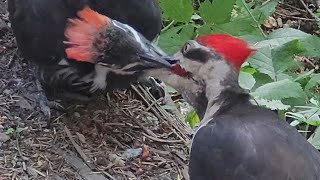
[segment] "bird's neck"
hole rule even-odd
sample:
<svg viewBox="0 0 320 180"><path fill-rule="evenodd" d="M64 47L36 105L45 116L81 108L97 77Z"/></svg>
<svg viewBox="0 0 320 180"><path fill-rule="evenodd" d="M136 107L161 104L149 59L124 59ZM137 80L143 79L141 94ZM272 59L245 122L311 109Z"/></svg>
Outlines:
<svg viewBox="0 0 320 180"><path fill-rule="evenodd" d="M238 81L238 72L236 71L229 71L228 73L224 74L224 77L217 78L216 79L217 75L213 75L210 77L216 77L211 79L207 80L206 85L206 91L205 95L207 99L207 104L203 119L202 118L202 123L204 123L209 120L211 119L220 112L229 109L233 106L235 106L239 102L243 103L247 101L249 101L249 94L243 89L239 86Z"/></svg>

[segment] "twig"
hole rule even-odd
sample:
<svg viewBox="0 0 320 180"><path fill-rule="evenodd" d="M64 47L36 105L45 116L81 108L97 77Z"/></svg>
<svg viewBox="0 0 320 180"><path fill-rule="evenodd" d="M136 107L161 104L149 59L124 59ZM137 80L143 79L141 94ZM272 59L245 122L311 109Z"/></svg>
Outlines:
<svg viewBox="0 0 320 180"><path fill-rule="evenodd" d="M97 173L92 171L89 167L85 165L81 159L72 153L65 153L65 155L64 155L69 165L70 165L79 172L76 172L83 178L81 179L88 180L107 180L107 179L103 174L105 173Z"/></svg>
<svg viewBox="0 0 320 180"><path fill-rule="evenodd" d="M300 9L296 7L286 3L280 2L278 3L285 6L286 6L290 8L296 9L296 10L301 12L304 13L305 13L305 10Z"/></svg>
<svg viewBox="0 0 320 180"><path fill-rule="evenodd" d="M106 171L102 171L103 173L104 174L110 178L112 180L116 180L114 177L107 172Z"/></svg>
<svg viewBox="0 0 320 180"><path fill-rule="evenodd" d="M277 12L274 13L281 16L288 17L294 19L302 20L307 21L317 21L314 19L307 18L292 16L288 15Z"/></svg>
<svg viewBox="0 0 320 180"><path fill-rule="evenodd" d="M319 18L311 11L303 0L300 0L301 3L307 11L316 21L320 21L320 18Z"/></svg>
<svg viewBox="0 0 320 180"><path fill-rule="evenodd" d="M138 126L144 130L148 135L156 137L156 133L155 135L151 130L144 126L143 125L142 123L137 120L136 119L139 119L137 118L136 117L135 122L139 125Z"/></svg>
<svg viewBox="0 0 320 180"><path fill-rule="evenodd" d="M267 36L264 32L259 23L255 18L248 7L247 6L247 5L244 0L241 0L242 3L246 10L249 14L253 20L263 36L266 38L267 38Z"/></svg>
<svg viewBox="0 0 320 180"><path fill-rule="evenodd" d="M32 168L33 171L40 175L44 177L45 177L47 176L38 170L32 167L28 167L28 168Z"/></svg>
<svg viewBox="0 0 320 180"><path fill-rule="evenodd" d="M93 165L91 164L89 159L84 153L79 145L75 142L69 129L65 126L64 125L64 129L68 137L76 150L79 154L80 156L85 162L88 166L89 168L94 169L95 169Z"/></svg>
<svg viewBox="0 0 320 180"><path fill-rule="evenodd" d="M116 139L111 136L106 135L108 136L105 137L114 143L122 149L124 150L128 147L126 147L123 145Z"/></svg>
<svg viewBox="0 0 320 180"><path fill-rule="evenodd" d="M153 106L152 106L151 110L154 114L159 120L166 120L174 129L178 130L176 131L172 131L187 145L189 145L190 137L191 136L187 136L192 134L192 129L181 119L170 114L165 110L157 103ZM150 105L148 99L152 102L156 101L149 91L147 91L140 85L137 86L139 87L136 87L132 85L132 89L141 97L148 106ZM145 94L143 94L139 91L141 91ZM177 131L179 132L180 134L178 135Z"/></svg>
<svg viewBox="0 0 320 180"><path fill-rule="evenodd" d="M150 136L145 133L143 133L143 135L150 139L154 141L165 143L175 143L184 142L181 140L169 140L161 139L156 137Z"/></svg>

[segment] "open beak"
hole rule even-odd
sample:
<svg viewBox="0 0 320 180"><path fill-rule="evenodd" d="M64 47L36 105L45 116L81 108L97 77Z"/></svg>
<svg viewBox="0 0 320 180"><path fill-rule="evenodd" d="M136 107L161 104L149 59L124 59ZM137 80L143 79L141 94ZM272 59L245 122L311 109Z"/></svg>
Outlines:
<svg viewBox="0 0 320 180"><path fill-rule="evenodd" d="M170 56L163 52L160 48L153 44L148 40L140 33L133 29L133 28L126 24L121 23L115 20L112 20L113 25L121 29L131 35L140 46L140 51L136 54L140 59L143 62L148 66L152 68L171 68L173 64L177 63L179 61L174 58Z"/></svg>

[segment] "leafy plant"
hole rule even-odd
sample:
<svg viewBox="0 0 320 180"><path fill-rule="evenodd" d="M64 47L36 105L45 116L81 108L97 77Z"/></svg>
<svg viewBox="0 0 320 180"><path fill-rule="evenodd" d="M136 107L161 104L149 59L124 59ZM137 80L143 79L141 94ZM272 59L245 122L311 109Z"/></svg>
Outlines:
<svg viewBox="0 0 320 180"><path fill-rule="evenodd" d="M15 129L13 128L8 128L5 133L5 134L10 135L17 134L15 133L20 133L25 130L27 129L27 127L23 128L19 128L19 127Z"/></svg>
<svg viewBox="0 0 320 180"><path fill-rule="evenodd" d="M288 28L281 28L267 34L262 30L261 25L267 18L273 14L279 1L277 0L252 0L248 2L244 0L199 0L195 1L189 0L159 0L164 12L164 21L166 26L162 31L159 42L159 46L169 53L173 53L179 50L186 41L200 35L211 33L228 33L242 38L248 41L257 51L242 68L239 78L239 82L242 87L250 91L251 95L255 98L259 105L275 110L278 110L291 117L296 118L301 122L319 126L318 121L311 121L305 114L312 106L314 109L313 101L319 97L320 74L313 71L304 71L303 65L299 60L300 57L320 57L320 38L296 29ZM193 117L193 112L186 118L190 123L190 117Z"/></svg>

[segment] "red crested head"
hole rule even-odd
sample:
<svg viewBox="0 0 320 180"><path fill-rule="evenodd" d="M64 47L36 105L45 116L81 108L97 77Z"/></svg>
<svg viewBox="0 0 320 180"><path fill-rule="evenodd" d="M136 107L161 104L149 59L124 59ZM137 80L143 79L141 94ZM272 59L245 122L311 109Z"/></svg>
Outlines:
<svg viewBox="0 0 320 180"><path fill-rule="evenodd" d="M256 50L249 47L249 44L245 41L239 38L226 34L207 34L209 35L205 35L197 37L196 40L203 45L212 48L217 52L223 55L225 59L235 66L236 68L240 69L242 64L247 60L249 56L253 54Z"/></svg>
<svg viewBox="0 0 320 180"><path fill-rule="evenodd" d="M111 19L94 11L90 7L86 7L77 13L78 17L73 19L69 19L65 33L67 40L68 41L64 42L68 46L66 50L67 57L80 61L94 63L95 58L101 53L97 47L107 45L104 43L98 40L101 39L101 35L105 30L110 23Z"/></svg>

